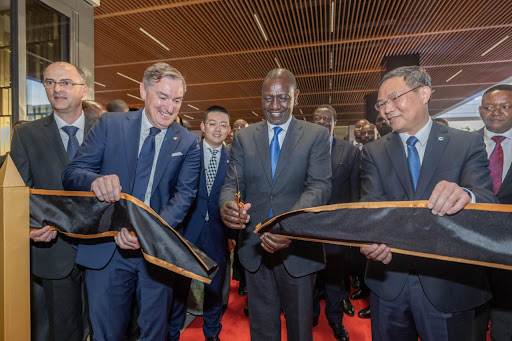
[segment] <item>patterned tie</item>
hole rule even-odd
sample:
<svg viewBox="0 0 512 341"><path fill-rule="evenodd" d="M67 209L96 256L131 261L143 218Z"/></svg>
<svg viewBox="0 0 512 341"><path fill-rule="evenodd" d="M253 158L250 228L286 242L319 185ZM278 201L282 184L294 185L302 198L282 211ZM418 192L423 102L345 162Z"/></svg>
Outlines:
<svg viewBox="0 0 512 341"><path fill-rule="evenodd" d="M502 141L506 138L503 136L494 136L491 138L495 143L495 147L491 154L489 158L490 163L489 168L491 172L491 176L493 184L493 191L496 195L502 183L503 169L503 162L504 160L503 149L501 145Z"/></svg>
<svg viewBox="0 0 512 341"><path fill-rule="evenodd" d="M213 150L215 149L208 148L209 152L211 153L211 157L208 166L206 173L206 183L208 195L210 194L213 183L214 183L217 171L217 160L216 156L218 152L218 150Z"/></svg>
<svg viewBox="0 0 512 341"><path fill-rule="evenodd" d="M284 130L282 128L277 126L273 128L274 132L274 135L271 141L270 146L270 155L271 163L272 175L272 179L274 179L274 176L279 157L280 151L280 147L278 137L279 133ZM270 208L269 217L269 218L273 217L273 213L272 208Z"/></svg>
<svg viewBox="0 0 512 341"><path fill-rule="evenodd" d="M409 169L411 177L413 184L414 192L416 189L421 168L421 165L418 152L415 145L419 140L414 136L410 136L407 141L408 155L408 161Z"/></svg>
<svg viewBox="0 0 512 341"><path fill-rule="evenodd" d="M69 137L67 146L66 150L68 155L69 160L72 160L76 154L77 151L79 147L79 143L76 134L79 128L74 126L65 126L61 128Z"/></svg>
<svg viewBox="0 0 512 341"><path fill-rule="evenodd" d="M144 201L153 164L155 152L155 136L161 132L161 130L151 126L149 135L145 139L138 158L137 162L134 185L133 188L132 195L140 200Z"/></svg>

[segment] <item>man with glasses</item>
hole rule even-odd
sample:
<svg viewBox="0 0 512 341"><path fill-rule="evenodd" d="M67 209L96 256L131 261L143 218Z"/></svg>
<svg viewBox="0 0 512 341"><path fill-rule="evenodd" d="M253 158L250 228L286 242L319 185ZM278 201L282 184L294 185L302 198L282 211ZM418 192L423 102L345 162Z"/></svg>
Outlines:
<svg viewBox="0 0 512 341"><path fill-rule="evenodd" d="M88 88L85 84L85 77L82 71L72 64L61 62L56 62L48 66L43 74L44 78L43 83L48 99L54 111L48 116L20 126L14 129L10 154L27 187L62 191L61 172L74 156L78 148L96 119L84 115L82 108L82 100L87 93ZM44 307L48 313L49 325L41 326L41 320L33 315L32 322L32 340L82 340L83 329L81 296L82 272L75 263L77 251L74 240L50 230L50 226L46 226L30 233L31 243L31 270L36 282L41 282L44 289L46 302L40 302L35 294L37 287L33 288L32 303L32 313ZM47 332L42 330L49 328L49 335L45 336Z"/></svg>
<svg viewBox="0 0 512 341"><path fill-rule="evenodd" d="M199 181L198 194L186 218L179 229L186 239L195 245L204 252L218 264L218 272L210 284L205 284L204 291L203 314L203 331L207 341L217 341L222 328L221 321L223 310L223 296L222 292L227 266L229 252L228 247L228 234L233 233L225 226L220 217L219 199L220 191L224 182L229 163L229 149L222 144L231 130L230 123L230 117L227 110L220 106L211 106L205 112L200 126L205 138L200 142L201 160L201 170ZM184 278L182 290L181 309L181 322L175 324L180 327L185 318L187 298L191 281ZM179 339L179 328L176 337L168 339L171 341Z"/></svg>
<svg viewBox="0 0 512 341"><path fill-rule="evenodd" d="M145 105L141 110L124 113L105 113L98 121L79 150L75 159L67 166L62 175L63 187L68 190L92 191L101 202L119 202L121 191L137 198L153 209L172 227L178 226L183 220L196 196L200 164L197 137L179 124L174 123L180 109L186 89L184 77L178 70L165 63L156 63L146 68L139 91ZM123 227L113 241L106 239L79 244L76 262L86 267L85 277L87 286L94 341L120 341L126 339L126 331L131 311L132 297L135 292L140 312L138 322L141 332L140 341L167 340L174 299L173 285L179 275L144 261L138 237L132 235Z"/></svg>
<svg viewBox="0 0 512 341"><path fill-rule="evenodd" d="M378 87L378 100L375 107L390 123L393 131L382 138L363 147L361 165L361 201L393 201L428 200L428 206L432 214L440 216L455 214L471 202L497 203L493 193L485 146L481 135L448 128L433 122L429 115L428 106L432 91L430 77L424 69L416 66L409 66L396 69L384 75ZM360 250L368 259L366 283L371 290L372 332L373 340L400 340L415 341L419 338L423 341L470 340L474 308L489 300L491 296L483 268L469 265L401 255L392 255L389 246L374 244ZM397 223L397 232L406 227Z"/></svg>

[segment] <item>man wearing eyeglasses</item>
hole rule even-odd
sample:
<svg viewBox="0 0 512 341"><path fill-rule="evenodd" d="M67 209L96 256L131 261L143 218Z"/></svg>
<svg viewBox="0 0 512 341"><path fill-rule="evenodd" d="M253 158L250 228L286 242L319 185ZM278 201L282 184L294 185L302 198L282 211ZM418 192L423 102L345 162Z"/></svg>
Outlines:
<svg viewBox="0 0 512 341"><path fill-rule="evenodd" d="M84 115L82 108L82 99L87 93L88 88L85 84L85 77L82 71L69 63L57 62L48 66L44 73L43 85L53 110L49 116L20 126L14 129L10 154L26 185L32 188L56 190L62 190L61 173L73 157L76 151L96 119ZM81 312L81 294L82 272L75 263L77 251L73 240L54 231L49 231L50 226L46 226L41 229L30 233L31 243L31 272L42 284L47 302L40 302L34 294L38 290L33 288L32 303L32 313L43 307L48 313L49 325L41 326L39 318L32 316L32 340L82 340L83 327ZM49 328L49 335L44 330Z"/></svg>
<svg viewBox="0 0 512 341"><path fill-rule="evenodd" d="M198 194L186 218L179 229L186 239L195 245L204 252L218 264L218 272L210 284L204 286L203 317L204 321L203 331L207 341L217 341L222 328L221 321L222 316L223 296L222 292L227 266L229 252L228 245L228 235L233 233L225 226L220 217L219 198L220 191L224 182L229 163L229 149L222 144L231 130L230 123L230 117L227 110L220 106L211 106L205 112L200 126L205 138L200 142L201 160L201 170L199 181ZM186 305L191 279L184 279L181 291L180 308L181 314L179 322L171 321L171 325L176 325L175 331L171 326L169 341L179 340L179 330L186 316Z"/></svg>
<svg viewBox="0 0 512 341"><path fill-rule="evenodd" d="M428 200L428 206L432 213L439 216L455 214L471 202L497 203L493 193L485 146L481 135L448 128L433 122L429 115L428 106L431 95L431 78L424 69L415 66L397 68L385 75L380 82L376 107L380 115L386 117L394 131L380 139L363 147L361 165L361 201L393 201ZM423 341L460 340L470 340L474 308L489 300L491 296L483 268L462 264L401 255L392 255L389 246L374 244L360 250L368 259L366 283L371 290L372 332L373 340L417 340L418 336ZM408 227L397 224L397 232Z"/></svg>

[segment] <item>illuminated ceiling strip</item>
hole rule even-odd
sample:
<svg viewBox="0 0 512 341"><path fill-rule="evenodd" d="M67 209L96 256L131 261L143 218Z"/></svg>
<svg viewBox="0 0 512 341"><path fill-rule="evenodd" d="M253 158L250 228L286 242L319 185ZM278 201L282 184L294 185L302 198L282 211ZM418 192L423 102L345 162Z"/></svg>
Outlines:
<svg viewBox="0 0 512 341"><path fill-rule="evenodd" d="M130 77L119 72L117 72L118 75L130 80L138 84L142 83L141 82L134 79Z"/></svg>
<svg viewBox="0 0 512 341"><path fill-rule="evenodd" d="M501 40L495 44L483 53L481 55L482 57L489 53L491 51L499 45L509 38L508 34L507 36L506 36Z"/></svg>
<svg viewBox="0 0 512 341"><path fill-rule="evenodd" d="M304 119L302 120L307 121L305 117L302 118Z"/></svg>
<svg viewBox="0 0 512 341"><path fill-rule="evenodd" d="M331 13L330 28L330 32L333 33L334 31L334 23L335 17L334 19L335 11L335 1L332 1L331 4Z"/></svg>
<svg viewBox="0 0 512 341"><path fill-rule="evenodd" d="M302 116L303 115L305 114L303 112L302 109L299 109L299 110Z"/></svg>
<svg viewBox="0 0 512 341"><path fill-rule="evenodd" d="M281 65L278 60L277 57L274 57L274 59L279 69L280 67L281 69Z"/></svg>
<svg viewBox="0 0 512 341"><path fill-rule="evenodd" d="M183 116L192 120L195 118L186 114L183 115Z"/></svg>
<svg viewBox="0 0 512 341"><path fill-rule="evenodd" d="M134 95L128 93L127 96L134 98L139 100L144 101L143 99Z"/></svg>
<svg viewBox="0 0 512 341"><path fill-rule="evenodd" d="M265 41L269 41L268 40L267 36L258 18L257 14L254 14L254 17L258 27L259 27L261 33Z"/></svg>
<svg viewBox="0 0 512 341"><path fill-rule="evenodd" d="M333 53L331 50L330 55L330 60L329 65L330 63L330 69L333 69Z"/></svg>
<svg viewBox="0 0 512 341"><path fill-rule="evenodd" d="M187 104L188 107L189 105L189 107L199 111L200 109L190 104Z"/></svg>
<svg viewBox="0 0 512 341"><path fill-rule="evenodd" d="M150 38L161 46L168 51L170 51L170 48L165 45L157 39L152 35L145 30L143 28L139 27L139 30Z"/></svg>
<svg viewBox="0 0 512 341"><path fill-rule="evenodd" d="M463 71L462 69L460 70L445 81L446 83L450 81L462 72Z"/></svg>
<svg viewBox="0 0 512 341"><path fill-rule="evenodd" d="M94 84L104 87L105 87L107 86L103 84L95 81Z"/></svg>
<svg viewBox="0 0 512 341"><path fill-rule="evenodd" d="M259 116L256 112L252 111L252 114L256 115L254 116Z"/></svg>

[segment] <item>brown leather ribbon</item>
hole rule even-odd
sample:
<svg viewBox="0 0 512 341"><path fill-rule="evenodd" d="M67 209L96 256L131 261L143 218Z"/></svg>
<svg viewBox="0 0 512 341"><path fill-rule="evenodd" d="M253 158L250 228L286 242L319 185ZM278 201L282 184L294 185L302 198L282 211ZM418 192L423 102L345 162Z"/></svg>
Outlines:
<svg viewBox="0 0 512 341"><path fill-rule="evenodd" d="M285 213L274 217L255 228L255 233L269 232L293 239L351 246L364 246L374 243L384 243L391 247L392 252L420 257L512 270L512 205L490 204L469 204L455 215L441 217L431 213L427 206L428 201L407 201L403 202L366 202L331 205L304 209Z"/></svg>
<svg viewBox="0 0 512 341"><path fill-rule="evenodd" d="M162 219L159 215L143 202L136 198L126 194L121 194L121 200L113 203L100 202L92 192L77 192L30 189L30 228L39 228L49 225L61 233L74 238L86 239L110 237L116 236L122 227L126 227L129 231L138 236L144 258L151 263L187 277L201 281L209 284L217 271L217 264L201 251L185 239Z"/></svg>

